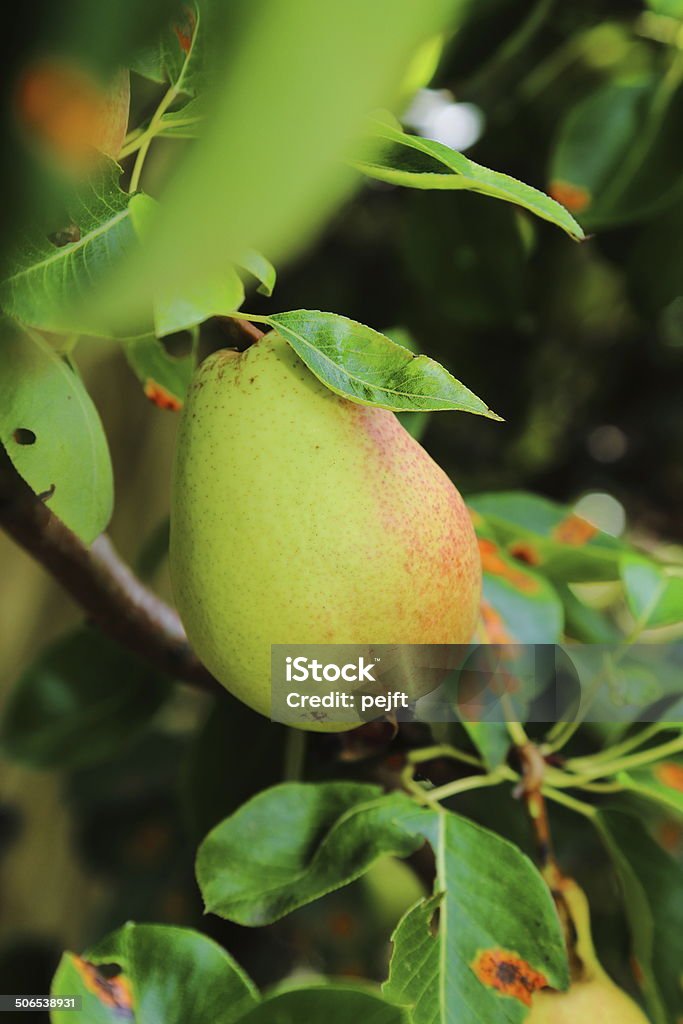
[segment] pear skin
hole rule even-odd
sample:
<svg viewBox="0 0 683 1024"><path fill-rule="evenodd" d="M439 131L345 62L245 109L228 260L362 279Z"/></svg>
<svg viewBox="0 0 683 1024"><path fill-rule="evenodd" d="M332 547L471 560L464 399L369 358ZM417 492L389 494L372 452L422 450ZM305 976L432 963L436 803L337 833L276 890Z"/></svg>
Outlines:
<svg viewBox="0 0 683 1024"><path fill-rule="evenodd" d="M283 339L273 331L242 353L226 350L214 353L199 367L182 413L175 464L171 524L170 563L176 603L191 643L212 674L238 698L266 716L270 713L271 644L436 644L469 642L476 627L482 574L475 536L467 509L451 481L389 411L348 402L318 381Z"/></svg>
<svg viewBox="0 0 683 1024"><path fill-rule="evenodd" d="M563 879L561 889L563 897L576 933L575 953L579 964L579 972L567 992L541 991L533 997L531 1012L524 1024L579 1024L584 1021L589 1024L649 1024L648 1019L632 999L614 983L601 966L596 954L591 934L589 906L585 894L572 879Z"/></svg>

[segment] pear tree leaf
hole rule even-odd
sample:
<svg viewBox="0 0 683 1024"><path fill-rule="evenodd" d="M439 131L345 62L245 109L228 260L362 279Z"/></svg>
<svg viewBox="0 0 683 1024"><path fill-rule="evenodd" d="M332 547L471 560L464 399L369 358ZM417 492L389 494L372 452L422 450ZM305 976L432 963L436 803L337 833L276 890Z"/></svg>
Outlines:
<svg viewBox="0 0 683 1024"><path fill-rule="evenodd" d="M259 281L258 292L266 296L271 296L276 282L276 272L275 268L265 256L254 250L250 250L240 259L240 265Z"/></svg>
<svg viewBox="0 0 683 1024"><path fill-rule="evenodd" d="M183 5L152 46L147 47L138 54L132 64L132 69L142 76L158 83L172 87L179 96L194 98L206 88L206 63L204 14L198 3L190 2Z"/></svg>
<svg viewBox="0 0 683 1024"><path fill-rule="evenodd" d="M239 308L244 299L244 285L235 267L228 263L216 274L207 276L201 280L193 279L179 287L167 288L162 284L158 285L153 294L154 323L154 333L159 338L197 326L212 316L229 314ZM138 194L130 202L130 213L137 235L145 242L159 213L159 204L148 195Z"/></svg>
<svg viewBox="0 0 683 1024"><path fill-rule="evenodd" d="M343 316L320 311L298 310L274 315L264 318L292 347L309 369L332 391L354 402L397 411L462 410L500 420L484 403L437 362L424 355L418 356L373 329Z"/></svg>
<svg viewBox="0 0 683 1024"><path fill-rule="evenodd" d="M258 1003L259 995L252 982L224 949L208 937L189 929L170 926L128 923L99 943L81 958L68 953L64 955L53 980L52 995L82 995L84 1018L95 1024L119 1024L123 1020L134 1020L136 1024L155 1024L162 1020L166 1024L236 1024ZM52 1024L69 1024L74 1012L58 1010L52 1014ZM112 978L99 972L98 966L115 964L122 970Z"/></svg>
<svg viewBox="0 0 683 1024"><path fill-rule="evenodd" d="M30 230L19 242L9 266L8 276L0 283L0 305L7 314L26 324L46 331L103 335L112 333L112 326L87 300L128 253L138 245L130 214L131 196L120 189L118 182L122 169L112 160L102 156L93 174L73 188L67 199L65 223L56 223L45 231L37 227Z"/></svg>
<svg viewBox="0 0 683 1024"><path fill-rule="evenodd" d="M683 576L672 575L662 566L647 558L633 554L625 554L621 561L621 573L630 610L637 622L647 628L656 628L675 624L683 621Z"/></svg>
<svg viewBox="0 0 683 1024"><path fill-rule="evenodd" d="M508 1024L526 1019L534 991L547 985L563 990L568 984L568 967L561 925L548 888L530 860L513 844L460 816L445 811L422 814L415 824L431 843L438 859L435 897L417 904L403 917L393 937L394 946L390 974L383 991L390 999L410 1006L414 1024L482 1024ZM438 929L433 915L438 910Z"/></svg>
<svg viewBox="0 0 683 1024"><path fill-rule="evenodd" d="M370 136L365 145L366 152L354 162L355 166L369 177L396 185L422 189L467 190L494 197L517 205L561 228L575 240L581 240L585 237L582 228L561 204L544 193L508 175L486 168L442 143L407 134L393 124L377 117L372 122Z"/></svg>
<svg viewBox="0 0 683 1024"><path fill-rule="evenodd" d="M113 474L106 436L94 405L74 368L35 333L8 329L0 341L0 441L18 472L56 515L86 544L90 543L107 527L113 507Z"/></svg>
<svg viewBox="0 0 683 1024"><path fill-rule="evenodd" d="M369 986L336 983L299 988L294 988L271 994L240 1019L240 1024L297 1024L323 1021L327 1024L347 1024L351 1021L361 1021L365 1024L412 1024L407 1009L389 1003Z"/></svg>
<svg viewBox="0 0 683 1024"><path fill-rule="evenodd" d="M169 695L169 680L93 628L81 627L63 636L43 652L25 671L9 694L0 723L0 745L5 753L16 760L40 767L77 768L107 760L145 728Z"/></svg>
<svg viewBox="0 0 683 1024"><path fill-rule="evenodd" d="M498 542L508 554L554 581L569 582L609 580L619 579L619 559L629 548L618 540L604 533L568 508L537 495L519 491L482 494L468 498L468 504L485 522Z"/></svg>
<svg viewBox="0 0 683 1024"><path fill-rule="evenodd" d="M634 964L653 1024L665 1024L680 1017L683 1012L683 989L680 984L680 971L683 960L683 868L652 839L638 818L619 810L608 808L597 813L594 820L599 833L611 858L622 888L626 913L630 928Z"/></svg>
<svg viewBox="0 0 683 1024"><path fill-rule="evenodd" d="M287 783L259 793L211 831L198 850L196 871L206 910L242 924L254 926L271 923L303 905L360 877L383 853L406 856L422 844L424 839L402 829L398 817L414 805L405 794L397 793L382 798L378 787L363 784L332 782L319 785Z"/></svg>
<svg viewBox="0 0 683 1024"><path fill-rule="evenodd" d="M657 803L683 817L683 759L663 760L651 766L619 773L618 780L622 786L630 792Z"/></svg>
<svg viewBox="0 0 683 1024"><path fill-rule="evenodd" d="M190 100L179 109L168 111L161 116L157 135L161 137L192 139L198 138L206 121L208 112L206 99L202 95Z"/></svg>
<svg viewBox="0 0 683 1024"><path fill-rule="evenodd" d="M149 335L124 340L124 350L127 361L143 386L146 397L160 408L176 411L182 407L191 380L197 364L197 332L192 330L189 354L178 356L171 354L160 340L153 335Z"/></svg>

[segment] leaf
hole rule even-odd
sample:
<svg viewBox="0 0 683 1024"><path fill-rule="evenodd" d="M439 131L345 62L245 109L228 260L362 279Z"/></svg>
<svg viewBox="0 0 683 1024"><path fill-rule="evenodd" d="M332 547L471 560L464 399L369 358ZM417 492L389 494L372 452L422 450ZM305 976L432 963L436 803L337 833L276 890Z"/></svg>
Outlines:
<svg viewBox="0 0 683 1024"><path fill-rule="evenodd" d="M674 624L683 620L683 576L670 575L665 568L646 558L637 555L627 554L621 559L621 573L630 610L639 624L646 628L656 628Z"/></svg>
<svg viewBox="0 0 683 1024"><path fill-rule="evenodd" d="M444 409L468 411L496 419L500 419L477 397L436 362L424 355L417 356L373 329L342 316L318 311L299 310L269 316L266 321L285 339L314 374L334 392L360 404L371 405L395 411L422 411Z"/></svg>
<svg viewBox="0 0 683 1024"><path fill-rule="evenodd" d="M598 830L612 859L623 890L626 913L629 921L634 959L653 1024L665 1024L680 1017L683 1012L683 990L680 985L680 971L683 960L683 870L648 834L637 818L617 810L608 809L598 812L595 820Z"/></svg>
<svg viewBox="0 0 683 1024"><path fill-rule="evenodd" d="M127 361L142 384L146 396L160 408L178 410L182 406L197 363L197 336L193 332L189 355L175 357L166 349L161 341L152 335L126 340L123 345Z"/></svg>
<svg viewBox="0 0 683 1024"><path fill-rule="evenodd" d="M618 776L619 783L631 792L652 801L656 802L679 815L683 815L683 762L679 759L662 761L652 766L627 772L620 772Z"/></svg>
<svg viewBox="0 0 683 1024"><path fill-rule="evenodd" d="M381 798L379 788L364 784L333 782L316 785L287 782L258 794L210 832L198 850L196 873L206 910L241 924L255 926L271 923L303 905L360 877L376 859L386 852L405 857L421 845L423 840L400 827L400 814L413 807L411 800L400 792Z"/></svg>
<svg viewBox="0 0 683 1024"><path fill-rule="evenodd" d="M603 533L570 509L533 494L512 491L478 495L468 498L468 505L485 520L493 535L509 554L551 579L566 582L595 581L619 578L619 559L628 548L613 537Z"/></svg>
<svg viewBox="0 0 683 1024"><path fill-rule="evenodd" d="M256 1004L259 997L254 985L237 964L217 943L195 931L176 927L128 923L102 941L82 958L67 954L63 957L54 979L52 995L82 994L85 1019L94 1023L134 1020L136 1024L187 1024L237 1024ZM128 1008L120 997L121 1008L117 1014L107 984L98 983L97 965L113 963L123 969L116 979L119 993L128 993ZM73 1013L61 1012L53 1015L53 1024L69 1024ZM109 1006L104 1015L101 1005Z"/></svg>
<svg viewBox="0 0 683 1024"><path fill-rule="evenodd" d="M276 278L276 271L272 264L260 253L250 249L241 259L241 266L256 278L260 283L258 288L258 292L267 296L271 295L275 286Z"/></svg>
<svg viewBox="0 0 683 1024"><path fill-rule="evenodd" d="M158 83L173 86L177 93L193 98L207 87L206 70L206 41L203 10L198 3L188 2L179 9L172 21L159 35L153 46L147 47L138 54L132 64L132 69L142 76Z"/></svg>
<svg viewBox="0 0 683 1024"><path fill-rule="evenodd" d="M562 605L553 586L541 576L517 560L511 557L494 542L486 537L478 537L483 571L482 616L490 643L555 644L561 639L564 618Z"/></svg>
<svg viewBox="0 0 683 1024"><path fill-rule="evenodd" d="M168 682L152 669L93 629L81 628L63 637L45 651L24 673L9 696L0 727L0 743L7 756L41 767L55 766L73 768L106 760L115 754L144 728L168 695Z"/></svg>
<svg viewBox="0 0 683 1024"><path fill-rule="evenodd" d="M561 126L550 170L552 194L582 216L584 224L591 229L599 229L640 220L673 202L681 193L678 127L683 109L683 88L676 73L660 77L648 76L636 81L612 82L600 88L577 104Z"/></svg>
<svg viewBox="0 0 683 1024"><path fill-rule="evenodd" d="M422 189L463 189L483 194L516 204L561 228L574 239L580 240L585 237L581 227L564 207L544 193L509 176L479 165L462 154L441 143L408 134L381 119L373 119L370 129L372 144L366 144L366 153L353 164L368 176L396 185Z"/></svg>
<svg viewBox="0 0 683 1024"><path fill-rule="evenodd" d="M437 854L436 896L420 903L404 916L393 937L394 947L389 978L383 989L389 998L411 1006L413 1024L468 1024L520 1022L527 1016L533 992L545 985L562 989L568 985L568 968L561 926L548 888L527 857L515 845L453 813L441 812L422 818L421 829ZM438 932L432 925L437 907L439 911Z"/></svg>
<svg viewBox="0 0 683 1024"><path fill-rule="evenodd" d="M361 1021L365 1024L410 1024L410 1019L406 1010L388 1003L370 989L337 983L290 990L273 994L240 1019L240 1024L302 1024L323 1021L327 1024L348 1024L352 1021Z"/></svg>
<svg viewBox="0 0 683 1024"><path fill-rule="evenodd" d="M154 333L158 338L197 326L212 316L229 314L238 308L244 300L244 288L241 278L233 265L226 263L219 272L199 280L193 279L178 286L171 287L162 282L155 290L153 298L154 320ZM130 214L138 237L145 241L153 230L152 226L159 213L159 204L149 196L140 194L133 197L130 204Z"/></svg>
<svg viewBox="0 0 683 1024"><path fill-rule="evenodd" d="M159 124L158 137L164 137L193 139L199 136L209 113L205 97L200 96L187 102L179 109L170 111L162 115Z"/></svg>
<svg viewBox="0 0 683 1024"><path fill-rule="evenodd" d="M87 300L119 264L120 260L136 247L137 241L130 215L131 197L120 189L118 182L121 170L115 162L103 157L92 175L73 189L67 199L65 220L46 230L35 226L20 242L11 261L9 274L0 285L0 304L7 314L29 325L47 331L104 335L114 333L111 319L102 317Z"/></svg>
<svg viewBox="0 0 683 1024"><path fill-rule="evenodd" d="M0 440L13 464L35 493L41 495L49 508L87 545L107 527L113 509L113 474L107 442L99 416L86 390L75 370L36 334L13 331L4 332L0 345Z"/></svg>

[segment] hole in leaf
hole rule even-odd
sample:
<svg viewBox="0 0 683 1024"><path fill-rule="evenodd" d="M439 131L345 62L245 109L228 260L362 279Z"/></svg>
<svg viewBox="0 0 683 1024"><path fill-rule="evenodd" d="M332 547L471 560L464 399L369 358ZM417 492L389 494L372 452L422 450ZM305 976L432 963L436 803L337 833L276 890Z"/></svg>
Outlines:
<svg viewBox="0 0 683 1024"><path fill-rule="evenodd" d="M170 357L179 359L188 357L192 352L193 343L192 334L188 331L181 331L171 334L159 340L166 352Z"/></svg>
<svg viewBox="0 0 683 1024"><path fill-rule="evenodd" d="M49 235L48 236L49 241L57 247L62 247L79 241L81 236L80 228L76 225L72 224Z"/></svg>
<svg viewBox="0 0 683 1024"><path fill-rule="evenodd" d="M14 441L21 445L33 445L36 441L36 434L31 430L27 428L17 428L13 434Z"/></svg>

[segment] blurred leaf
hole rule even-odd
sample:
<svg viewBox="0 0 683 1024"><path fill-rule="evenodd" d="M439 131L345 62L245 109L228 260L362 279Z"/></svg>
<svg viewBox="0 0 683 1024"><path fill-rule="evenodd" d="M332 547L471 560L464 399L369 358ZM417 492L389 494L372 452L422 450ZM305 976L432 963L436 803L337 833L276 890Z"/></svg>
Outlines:
<svg viewBox="0 0 683 1024"><path fill-rule="evenodd" d="M439 142L410 135L384 120L373 119L370 130L373 143L366 143L367 151L354 165L370 177L396 185L422 189L465 189L516 204L561 228L577 241L585 237L582 228L559 202L514 178L479 165L462 154Z"/></svg>
<svg viewBox="0 0 683 1024"><path fill-rule="evenodd" d="M49 508L87 545L108 525L113 506L113 474L107 442L99 416L86 390L74 369L37 335L8 327L0 343L0 440L17 470L36 493L42 496Z"/></svg>
<svg viewBox="0 0 683 1024"><path fill-rule="evenodd" d="M423 843L422 839L404 830L395 818L415 805L404 793L381 796L378 787L364 784L333 782L316 785L291 783L279 785L259 794L211 831L198 850L197 877L207 910L247 926L261 925L275 921L291 911L361 876L382 853L406 856ZM271 879L264 888L263 877Z"/></svg>
<svg viewBox="0 0 683 1024"><path fill-rule="evenodd" d="M660 804L679 815L683 815L683 761L679 759L662 761L654 765L628 772L620 772L618 778L620 784L630 791Z"/></svg>
<svg viewBox="0 0 683 1024"><path fill-rule="evenodd" d="M180 109L166 112L160 117L157 135L163 137L194 139L201 135L208 112L208 105L205 97L199 96L183 105Z"/></svg>
<svg viewBox="0 0 683 1024"><path fill-rule="evenodd" d="M656 13L661 15L679 19L683 19L683 0L645 0L647 6Z"/></svg>
<svg viewBox="0 0 683 1024"><path fill-rule="evenodd" d="M105 760L115 754L146 726L168 695L168 682L152 669L93 629L83 628L65 636L53 645L22 675L8 699L0 730L0 743L8 756L39 766L77 767Z"/></svg>
<svg viewBox="0 0 683 1024"><path fill-rule="evenodd" d="M198 840L226 816L230 814L255 794L280 781L283 769L286 729L270 721L226 693L215 704L201 729L197 732L188 751L183 778L183 792L186 811L192 825L192 831Z"/></svg>
<svg viewBox="0 0 683 1024"><path fill-rule="evenodd" d="M518 319L526 300L526 255L520 227L519 212L509 205L500 203L482 204L476 195L462 192L447 198L434 193L415 193L402 200L401 253L411 278L421 290L420 302L429 305L454 324L478 328L499 324L509 328L511 322Z"/></svg>
<svg viewBox="0 0 683 1024"><path fill-rule="evenodd" d="M505 762L510 751L511 740L506 723L494 721L472 721L462 714L461 718L463 727L481 756L486 766L490 770L498 767Z"/></svg>
<svg viewBox="0 0 683 1024"><path fill-rule="evenodd" d="M9 275L0 284L0 303L6 313L27 324L48 331L73 333L112 334L112 324L84 301L120 263L121 255L128 255L138 244L128 208L132 197L121 190L118 183L122 169L113 161L103 157L90 177L73 189L67 198L65 221L51 226L54 234L35 226L21 239L10 263Z"/></svg>
<svg viewBox="0 0 683 1024"><path fill-rule="evenodd" d="M648 220L635 241L628 260L628 274L630 289L647 316L656 316L667 306L683 294L683 277L681 270L683 263L683 202L679 202L660 217Z"/></svg>
<svg viewBox="0 0 683 1024"><path fill-rule="evenodd" d="M299 310L270 316L266 320L288 342L311 371L334 392L358 403L399 411L412 411L444 409L467 411L495 419L499 419L486 405L439 364L425 355L417 356L373 329L342 316L317 311Z"/></svg>
<svg viewBox="0 0 683 1024"><path fill-rule="evenodd" d="M214 315L226 315L238 308L244 300L244 286L236 268L227 262L216 274L207 276L201 280L192 278L172 288L160 283L153 296L154 320L154 333L160 337L194 327ZM150 235L154 221L160 214L159 204L148 195L138 194L130 200L130 215L138 237L145 241Z"/></svg>
<svg viewBox="0 0 683 1024"><path fill-rule="evenodd" d="M683 990L680 984L680 972L683 961L683 870L647 833L638 819L620 811L608 809L599 812L596 821L601 836L612 859L623 890L626 911L630 926L633 955L637 970L641 976L644 995L654 1024L666 1024L683 1014Z"/></svg>
<svg viewBox="0 0 683 1024"><path fill-rule="evenodd" d="M278 1L253 6L237 52L225 45L225 24L212 28L213 58L221 67L204 133L169 184L164 197L164 213L157 223L147 251L131 263L102 296L108 315L126 318L144 311L150 293L162 285L171 293L184 282L191 294L198 282L217 279L227 260L237 260L241 252L254 247L276 260L300 250L331 210L350 192L356 178L343 161L370 111L397 98L407 63L419 45L443 29L463 0L426 0L418 6L409 0L377 0L372 5L356 0L340 5L321 5L315 0L300 0L295 4ZM227 20L230 4L216 11ZM349 54L353 54L353 74L349 75Z"/></svg>
<svg viewBox="0 0 683 1024"><path fill-rule="evenodd" d="M197 363L197 336L193 333L189 355L176 357L169 353L160 340L151 335L126 340L123 344L127 361L142 384L146 396L155 404L161 408L176 410L183 405L188 388Z"/></svg>
<svg viewBox="0 0 683 1024"><path fill-rule="evenodd" d="M586 643L613 644L619 642L623 636L619 630L604 613L592 607L577 597L568 585L557 582L556 591L563 604L565 621L565 631L570 638Z"/></svg>
<svg viewBox="0 0 683 1024"><path fill-rule="evenodd" d="M480 537L479 542L483 573L483 598L482 613L486 630L491 643L555 644L561 639L564 618L562 606L555 590L549 582L516 559L511 557L494 542L485 537Z"/></svg>
<svg viewBox="0 0 683 1024"><path fill-rule="evenodd" d="M334 983L325 985L291 989L283 992L274 992L239 1020L245 1024L296 1024L323 1021L327 1024L348 1024L352 1021L361 1021L365 1024L411 1024L407 1010L389 1004L369 987L362 988L349 984Z"/></svg>
<svg viewBox="0 0 683 1024"><path fill-rule="evenodd" d="M250 249L240 260L240 265L256 278L260 283L258 288L258 292L269 297L272 293L276 282L276 271L273 265L260 253Z"/></svg>
<svg viewBox="0 0 683 1024"><path fill-rule="evenodd" d="M214 941L197 932L176 927L128 923L99 943L82 959L65 953L53 983L52 995L80 994L83 998L83 1009L89 1023L114 1022L134 1018L136 1024L187 1024L237 1024L260 998L253 984L233 959ZM95 969L102 964L117 964L123 972L108 981ZM53 1024L69 1024L73 1013L63 1011L52 1015Z"/></svg>
<svg viewBox="0 0 683 1024"><path fill-rule="evenodd" d="M673 201L681 193L680 172L681 149L678 128L683 110L683 88L680 83L680 73L673 68L671 73L658 79L650 77L635 81L610 83L582 100L570 113L561 127L550 170L552 194L581 215L586 226L593 229L635 221Z"/></svg>
<svg viewBox="0 0 683 1024"><path fill-rule="evenodd" d="M621 572L629 607L638 624L649 629L675 624L683 620L683 576L674 576L669 574L664 567L646 558L637 555L627 554L621 559Z"/></svg>
<svg viewBox="0 0 683 1024"><path fill-rule="evenodd" d="M436 896L418 904L405 915L393 936L394 947L389 978L383 989L391 999L411 1006L413 1024L455 1021L462 1024L521 1022L527 1017L532 994L541 987L565 988L569 982L565 948L560 924L548 887L530 861L515 845L453 813L445 812L430 815L427 827L421 827L437 854ZM438 909L438 931L432 923Z"/></svg>
<svg viewBox="0 0 683 1024"><path fill-rule="evenodd" d="M483 494L468 498L468 504L481 515L509 554L547 576L567 582L592 581L615 579L619 577L619 560L627 548L616 539L603 533L569 509L539 496L519 491Z"/></svg>
<svg viewBox="0 0 683 1024"><path fill-rule="evenodd" d="M202 5L191 0L176 12L171 23L165 27L154 44L139 52L132 63L132 69L142 76L159 83L172 86L177 94L193 98L207 87L206 74L206 38Z"/></svg>

